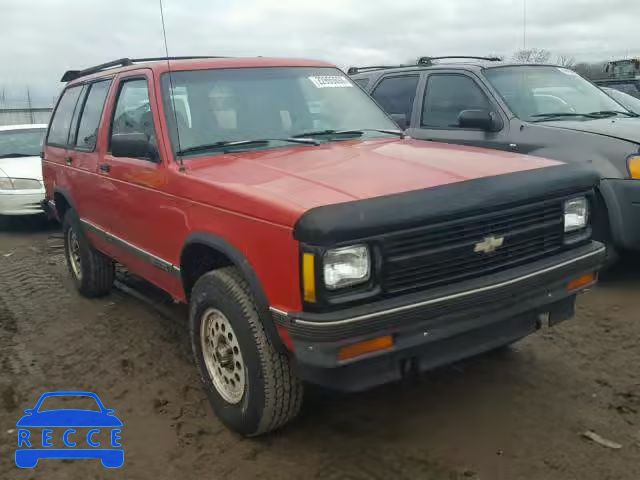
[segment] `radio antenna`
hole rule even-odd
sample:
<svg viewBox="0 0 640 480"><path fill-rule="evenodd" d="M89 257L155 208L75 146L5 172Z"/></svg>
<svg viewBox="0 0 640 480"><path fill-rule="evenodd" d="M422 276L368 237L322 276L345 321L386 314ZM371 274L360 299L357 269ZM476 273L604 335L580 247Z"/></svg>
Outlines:
<svg viewBox="0 0 640 480"><path fill-rule="evenodd" d="M172 75L169 55L168 46L162 0L159 0L159 4L161 19L165 51L168 71L169 79L170 92L169 92L173 109L173 112L176 129L176 134L178 146L177 153L178 161L180 165L180 171L185 172L182 156L180 153L181 149L180 135L179 128L174 88L172 80Z"/></svg>

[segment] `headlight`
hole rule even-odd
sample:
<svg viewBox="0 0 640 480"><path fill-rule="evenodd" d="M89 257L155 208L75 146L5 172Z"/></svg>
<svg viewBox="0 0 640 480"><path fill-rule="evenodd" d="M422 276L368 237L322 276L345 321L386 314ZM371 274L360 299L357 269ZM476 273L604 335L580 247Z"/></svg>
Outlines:
<svg viewBox="0 0 640 480"><path fill-rule="evenodd" d="M640 179L640 156L632 156L628 158L627 163L630 175L632 179Z"/></svg>
<svg viewBox="0 0 640 480"><path fill-rule="evenodd" d="M31 190L40 189L42 185L41 182L35 179L30 179L14 178L12 179L15 190Z"/></svg>
<svg viewBox="0 0 640 480"><path fill-rule="evenodd" d="M0 177L0 190L13 190L13 184L10 178L6 177Z"/></svg>
<svg viewBox="0 0 640 480"><path fill-rule="evenodd" d="M323 262L324 282L327 289L333 290L365 282L370 278L370 258L368 246L363 245L352 246L328 250L324 255Z"/></svg>
<svg viewBox="0 0 640 480"><path fill-rule="evenodd" d="M18 178L2 177L0 180L0 190L34 190L42 188L42 185L40 181L35 179L28 179Z"/></svg>
<svg viewBox="0 0 640 480"><path fill-rule="evenodd" d="M565 233L571 232L585 228L588 224L589 214L589 204L586 197L578 197L565 201L564 206L564 229Z"/></svg>

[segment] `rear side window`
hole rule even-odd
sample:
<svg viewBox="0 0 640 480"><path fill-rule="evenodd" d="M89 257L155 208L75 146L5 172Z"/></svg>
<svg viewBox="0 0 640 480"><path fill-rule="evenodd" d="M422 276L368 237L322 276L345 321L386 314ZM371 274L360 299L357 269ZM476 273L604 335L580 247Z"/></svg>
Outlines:
<svg viewBox="0 0 640 480"><path fill-rule="evenodd" d="M82 86L76 86L65 90L53 116L47 140L47 144L66 146L68 142L70 128L74 111L79 97L82 90Z"/></svg>
<svg viewBox="0 0 640 480"><path fill-rule="evenodd" d="M108 93L111 80L95 82L91 86L84 105L76 137L76 147L80 149L93 151L96 145L99 125L106 97Z"/></svg>
<svg viewBox="0 0 640 480"><path fill-rule="evenodd" d="M418 76L400 76L386 78L377 86L372 94L373 97L388 114L404 114L408 122L410 120L418 82Z"/></svg>
<svg viewBox="0 0 640 480"><path fill-rule="evenodd" d="M424 102L421 124L426 127L445 128L458 128L458 116L462 110L476 109L490 111L491 106L484 93L473 79L464 75L454 74L440 74L431 76L428 81Z"/></svg>

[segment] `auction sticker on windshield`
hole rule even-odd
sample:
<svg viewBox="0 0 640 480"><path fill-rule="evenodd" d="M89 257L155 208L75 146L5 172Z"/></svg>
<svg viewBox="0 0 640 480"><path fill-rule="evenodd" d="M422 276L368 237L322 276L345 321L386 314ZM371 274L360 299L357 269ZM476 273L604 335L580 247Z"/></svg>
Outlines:
<svg viewBox="0 0 640 480"><path fill-rule="evenodd" d="M340 88L353 87L353 84L347 78L343 76L333 75L327 76L312 76L308 77L311 82L318 88Z"/></svg>

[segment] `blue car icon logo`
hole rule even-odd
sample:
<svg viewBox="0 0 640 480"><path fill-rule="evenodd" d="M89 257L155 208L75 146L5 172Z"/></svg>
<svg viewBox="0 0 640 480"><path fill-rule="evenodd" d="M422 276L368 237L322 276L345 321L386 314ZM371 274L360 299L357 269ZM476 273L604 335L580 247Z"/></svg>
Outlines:
<svg viewBox="0 0 640 480"><path fill-rule="evenodd" d="M15 452L15 464L21 468L34 468L40 458L67 459L100 459L104 467L111 468L120 468L124 462L124 451L120 445L122 423L114 414L114 410L105 408L98 396L93 392L70 391L47 392L40 397L34 408L25 410L25 414L16 424L18 431L18 447ZM93 410L75 408L50 410L43 407L43 402L50 397L60 397L64 400L86 397L94 400L97 408Z"/></svg>

